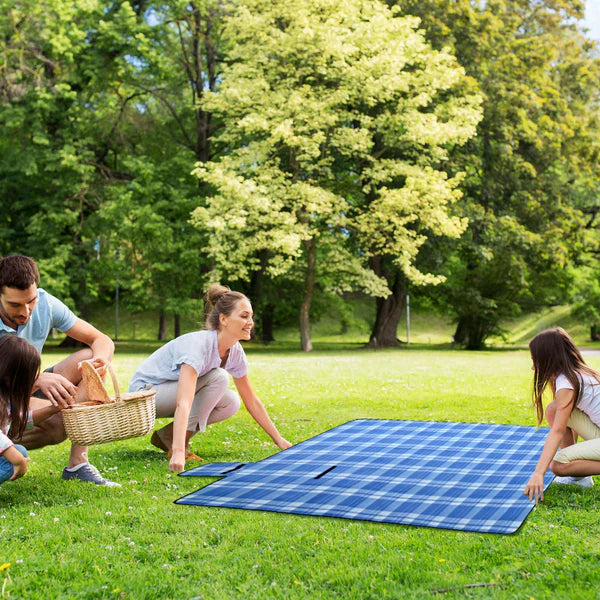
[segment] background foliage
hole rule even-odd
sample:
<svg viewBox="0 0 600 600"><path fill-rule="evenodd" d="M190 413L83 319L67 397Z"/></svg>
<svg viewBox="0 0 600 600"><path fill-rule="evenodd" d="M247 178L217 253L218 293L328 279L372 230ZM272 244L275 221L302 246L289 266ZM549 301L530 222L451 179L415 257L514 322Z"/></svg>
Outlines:
<svg viewBox="0 0 600 600"><path fill-rule="evenodd" d="M482 3L465 0L370 0L190 1L0 0L0 195L5 209L0 216L0 254L23 252L39 260L44 287L71 303L85 318L92 304L113 302L118 284L122 304L134 311L157 310L158 338L165 339L168 315L179 332L181 318L197 315L206 283L219 278L250 295L260 316L258 336L273 340L274 327L298 323L303 349L311 349L310 320L322 312L348 312L342 295L357 289L373 298L375 309L369 337L372 346L395 345L406 295L454 319L456 342L475 349L499 333L502 320L559 303L574 302L594 337L600 324L597 312L598 194L599 48L581 33L582 0L494 0Z"/></svg>

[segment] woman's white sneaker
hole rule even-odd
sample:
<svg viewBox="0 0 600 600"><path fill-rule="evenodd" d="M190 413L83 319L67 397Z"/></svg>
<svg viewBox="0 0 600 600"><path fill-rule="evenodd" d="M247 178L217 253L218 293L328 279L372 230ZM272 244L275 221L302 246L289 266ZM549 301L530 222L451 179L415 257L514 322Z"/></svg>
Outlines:
<svg viewBox="0 0 600 600"><path fill-rule="evenodd" d="M560 484L566 484L577 485L584 488L589 488L593 486L594 482L592 476L577 477L567 476L562 477L555 477L554 482Z"/></svg>

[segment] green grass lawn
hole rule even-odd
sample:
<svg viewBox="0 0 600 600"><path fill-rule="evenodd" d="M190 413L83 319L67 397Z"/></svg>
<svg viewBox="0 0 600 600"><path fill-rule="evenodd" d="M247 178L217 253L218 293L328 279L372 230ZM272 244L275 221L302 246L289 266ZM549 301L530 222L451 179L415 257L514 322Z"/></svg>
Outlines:
<svg viewBox="0 0 600 600"><path fill-rule="evenodd" d="M328 598L344 600L419 598L595 598L600 592L597 561L600 550L600 484L590 490L550 485L545 502L532 512L517 534L504 536L261 512L173 505L174 500L212 480L170 476L164 455L150 446L148 437L92 447L90 457L106 476L122 483L122 489L107 489L59 479L68 454L68 444L33 451L29 474L21 480L0 486L0 574L2 598L36 599L61 598L197 599ZM415 348L385 351L350 350L320 351L305 355L278 348L248 347L252 382L284 436L296 443L356 417L485 422L534 425L534 415L530 405L530 363L527 351L458 352ZM192 446L207 461L257 461L277 451L243 409L237 415L194 439ZM114 362L124 387L144 355L127 352L120 348ZM44 366L60 360L61 353L45 353ZM589 363L600 369L600 357L589 357Z"/></svg>

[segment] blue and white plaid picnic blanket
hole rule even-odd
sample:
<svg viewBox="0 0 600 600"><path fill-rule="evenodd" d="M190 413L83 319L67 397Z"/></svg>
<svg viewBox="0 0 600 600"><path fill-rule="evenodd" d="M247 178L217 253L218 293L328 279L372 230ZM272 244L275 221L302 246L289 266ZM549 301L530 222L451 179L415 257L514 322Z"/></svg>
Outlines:
<svg viewBox="0 0 600 600"><path fill-rule="evenodd" d="M544 428L484 424L382 420L356 420L348 422L257 463L219 463L205 465L187 472L182 475L211 475L225 477L176 501L180 504L237 508L354 519L492 533L514 533L534 506L522 492L537 462L548 430ZM554 476L550 472L546 475L545 488L550 484Z"/></svg>

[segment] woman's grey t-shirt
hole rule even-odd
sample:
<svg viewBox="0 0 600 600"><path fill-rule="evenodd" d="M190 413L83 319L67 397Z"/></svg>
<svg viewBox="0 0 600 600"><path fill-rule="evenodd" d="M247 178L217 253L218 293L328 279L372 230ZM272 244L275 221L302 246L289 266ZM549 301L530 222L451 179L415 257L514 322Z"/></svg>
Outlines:
<svg viewBox="0 0 600 600"><path fill-rule="evenodd" d="M155 385L169 381L178 380L181 367L184 363L190 365L196 372L199 377L220 366L221 362L218 349L217 330L203 330L185 334L169 342L150 355L139 367L133 376L129 386L129 392L137 391L148 385ZM248 372L248 363L242 345L238 342L231 347L224 369L235 378L243 377Z"/></svg>

